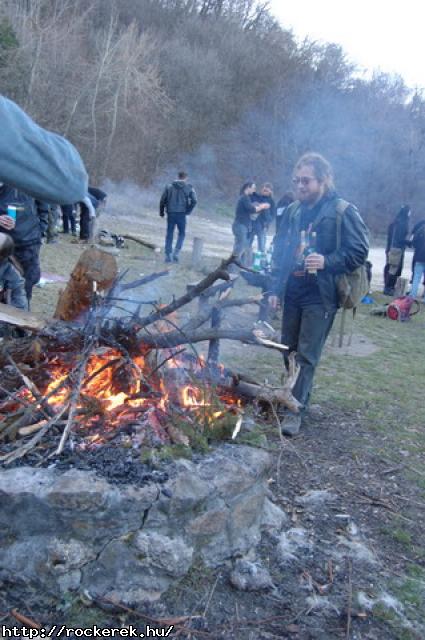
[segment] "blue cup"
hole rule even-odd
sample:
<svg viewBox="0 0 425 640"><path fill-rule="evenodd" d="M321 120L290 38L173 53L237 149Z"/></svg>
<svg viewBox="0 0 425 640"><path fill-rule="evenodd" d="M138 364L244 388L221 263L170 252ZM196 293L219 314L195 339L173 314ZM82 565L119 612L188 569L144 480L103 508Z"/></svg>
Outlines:
<svg viewBox="0 0 425 640"><path fill-rule="evenodd" d="M7 215L12 218L16 221L16 207L17 206L9 205L7 207Z"/></svg>

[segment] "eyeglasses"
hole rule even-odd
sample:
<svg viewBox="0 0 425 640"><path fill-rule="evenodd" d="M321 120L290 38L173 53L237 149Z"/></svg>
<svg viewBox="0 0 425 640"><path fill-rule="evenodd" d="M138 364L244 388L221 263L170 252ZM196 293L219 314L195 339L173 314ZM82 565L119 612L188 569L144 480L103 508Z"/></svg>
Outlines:
<svg viewBox="0 0 425 640"><path fill-rule="evenodd" d="M304 176L300 177L293 177L292 179L292 183L296 185L302 184L303 186L307 186L309 185L311 181L315 180L317 179L313 177Z"/></svg>

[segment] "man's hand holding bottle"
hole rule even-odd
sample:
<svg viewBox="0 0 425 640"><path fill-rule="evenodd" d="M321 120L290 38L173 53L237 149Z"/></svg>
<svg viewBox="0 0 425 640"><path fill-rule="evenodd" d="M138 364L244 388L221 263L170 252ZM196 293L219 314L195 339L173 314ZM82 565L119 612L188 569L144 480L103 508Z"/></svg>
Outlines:
<svg viewBox="0 0 425 640"><path fill-rule="evenodd" d="M323 270L325 266L325 257L321 254L315 253L311 253L305 257L304 264L305 268L308 273L313 273L319 270Z"/></svg>

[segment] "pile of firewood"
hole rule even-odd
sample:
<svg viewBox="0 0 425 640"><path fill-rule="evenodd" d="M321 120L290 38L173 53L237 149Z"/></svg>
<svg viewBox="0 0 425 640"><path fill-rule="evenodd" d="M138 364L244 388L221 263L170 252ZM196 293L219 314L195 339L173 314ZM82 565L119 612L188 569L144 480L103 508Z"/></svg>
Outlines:
<svg viewBox="0 0 425 640"><path fill-rule="evenodd" d="M147 315L141 315L142 305L132 298L133 311L125 316L118 316L112 311L126 302L126 291L136 289L166 275L168 271L153 274L133 282L124 282L126 273L119 276L115 257L98 249L90 248L83 253L59 299L54 318L48 322L4 306L0 310L0 318L30 331L28 337L4 339L0 349L0 462L7 464L22 457L46 441L48 434L56 433L55 451L45 447L50 456L61 454L71 433L81 430L81 424L103 425L101 440L107 442L131 424L140 434L146 424L158 435L173 443L187 444L187 437L181 428L182 420L193 427L200 423L209 426L227 412L233 415L236 425L240 426L241 400L253 400L270 405L285 405L297 412L298 404L291 393L298 372L293 358L284 386L277 388L263 385L221 367L218 363L220 340L229 339L282 351L287 348L267 336L261 328L229 329L221 327L222 313L231 307L259 303L258 296L236 299L231 296L236 275L229 273L229 266L236 261L233 255L198 283L188 287L186 293L165 306L154 305ZM198 299L198 313L182 324L178 324L177 311ZM194 344L207 341L209 345L206 363L199 359ZM118 403L110 407L111 399ZM179 415L176 421L170 414Z"/></svg>

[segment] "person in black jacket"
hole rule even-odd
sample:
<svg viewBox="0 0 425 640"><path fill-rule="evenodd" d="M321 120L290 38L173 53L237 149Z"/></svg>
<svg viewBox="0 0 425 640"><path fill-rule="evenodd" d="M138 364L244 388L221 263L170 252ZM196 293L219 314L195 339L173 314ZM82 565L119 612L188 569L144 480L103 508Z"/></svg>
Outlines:
<svg viewBox="0 0 425 640"><path fill-rule="evenodd" d="M256 190L256 186L254 182L250 181L243 184L240 191L240 196L237 203L235 213L235 218L232 225L232 229L234 236L234 241L233 254L238 257L240 262L244 262L244 255L251 244L251 236L253 228L253 222L262 211L266 211L270 208L270 204L265 202L261 203L254 203L251 199Z"/></svg>
<svg viewBox="0 0 425 640"><path fill-rule="evenodd" d="M308 153L301 157L295 166L293 179L297 200L285 210L275 241L272 268L272 294L268 301L275 310L280 297L283 304L282 342L289 347L289 353L296 351L300 371L292 393L302 406L300 414L286 411L282 423L282 432L286 435L296 435L300 429L303 412L308 406L316 367L339 305L335 276L348 273L365 263L368 253L368 236L366 227L356 208L350 204L345 208L339 227L340 206L343 202L335 193L331 166L320 154ZM336 237L340 227L340 240Z"/></svg>
<svg viewBox="0 0 425 640"><path fill-rule="evenodd" d="M413 297L417 297L422 276L425 276L425 220L421 220L413 227L411 241L408 243L414 248L413 263L413 269L412 288L410 294ZM423 302L425 302L425 291L424 289Z"/></svg>
<svg viewBox="0 0 425 640"><path fill-rule="evenodd" d="M32 296L32 288L40 279L41 274L40 263L40 250L42 237L46 235L48 223L48 204L35 200L26 194L3 183L0 187L0 230L10 235L15 243L14 255L22 268L25 284L25 288L29 309ZM9 214L13 213L13 217Z"/></svg>
<svg viewBox="0 0 425 640"><path fill-rule="evenodd" d="M386 263L384 269L384 295L394 295L394 290L397 279L401 274L403 269L405 250L408 244L409 226L409 220L411 213L410 207L406 205L402 207L393 221L388 227L387 232L386 257Z"/></svg>
<svg viewBox="0 0 425 640"><path fill-rule="evenodd" d="M84 200L79 203L80 209L80 241L87 243L91 240L93 241L95 234L95 224L96 218L100 213L100 211L106 207L107 194L102 190L95 187L89 186L87 195Z"/></svg>
<svg viewBox="0 0 425 640"><path fill-rule="evenodd" d="M187 181L188 176L183 170L178 173L178 179L171 184L166 186L161 196L159 208L159 216L164 217L167 211L167 226L165 244L165 262L178 262L178 257L183 245L186 231L186 217L190 215L197 203L197 198L194 188ZM173 252L173 240L175 227L177 227L178 233L176 244Z"/></svg>
<svg viewBox="0 0 425 640"><path fill-rule="evenodd" d="M276 209L275 202L273 198L273 185L267 182L263 184L259 194L256 192L252 194L251 199L254 204L268 203L269 208L261 212L258 216L252 223L252 231L250 239L251 247L256 236L257 240L257 248L259 252L265 253L266 247L266 236L269 225L275 217L276 213Z"/></svg>

